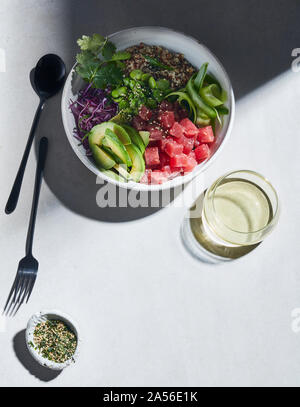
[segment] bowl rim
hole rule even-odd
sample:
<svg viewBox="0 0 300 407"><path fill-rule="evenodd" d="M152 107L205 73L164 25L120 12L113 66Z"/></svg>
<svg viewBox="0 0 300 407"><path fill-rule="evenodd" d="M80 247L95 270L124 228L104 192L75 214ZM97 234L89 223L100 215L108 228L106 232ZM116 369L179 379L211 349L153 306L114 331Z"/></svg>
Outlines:
<svg viewBox="0 0 300 407"><path fill-rule="evenodd" d="M190 41L196 43L205 49L208 54L210 54L217 63L222 71L229 88L228 96L230 101L231 106L229 114L228 126L221 144L210 158L197 165L193 171L185 175L176 177L162 184L142 184L131 181L127 182L121 182L107 176L94 166L91 163L89 166L82 152L74 148L72 141L73 133L70 135L67 124L67 117L68 111L66 108L67 88L71 81L77 63L75 62L70 70L64 85L61 101L61 111L64 130L72 149L83 164L86 167L98 177L111 184L127 189L142 191L159 191L174 188L184 184L190 181L201 173L207 170L221 152L231 133L234 121L235 113L235 98L231 82L227 72L217 56L205 45L195 38L185 33L171 28L160 26L153 26L135 26L117 31L107 36L108 39L112 39L114 36L135 30L150 29L171 32L178 34Z"/></svg>
<svg viewBox="0 0 300 407"><path fill-rule="evenodd" d="M69 315L56 309L44 309L32 315L27 324L25 336L27 348L34 359L41 365L45 367L49 368L53 370L62 370L73 363L75 363L78 357L80 351L81 341L81 337L78 325ZM75 334L77 339L77 344L76 349L72 357L63 363L58 363L50 360L42 356L37 350L32 347L31 342L33 343L33 336L36 325L40 322L44 320L48 319L48 315L54 316L56 318L67 324Z"/></svg>

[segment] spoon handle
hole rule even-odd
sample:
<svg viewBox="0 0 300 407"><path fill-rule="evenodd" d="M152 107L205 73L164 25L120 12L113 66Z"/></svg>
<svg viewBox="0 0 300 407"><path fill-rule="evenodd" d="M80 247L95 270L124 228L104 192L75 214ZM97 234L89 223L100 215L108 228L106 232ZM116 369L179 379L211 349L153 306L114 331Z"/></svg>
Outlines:
<svg viewBox="0 0 300 407"><path fill-rule="evenodd" d="M9 197L5 209L5 213L8 214L12 213L16 208L19 197L21 187L26 166L34 137L35 133L45 101L41 99L37 109L35 115L29 135L28 139L22 159Z"/></svg>
<svg viewBox="0 0 300 407"><path fill-rule="evenodd" d="M42 179L47 155L48 147L48 140L46 137L42 137L39 143L39 147L37 165L36 170L34 190L32 205L31 213L28 231L26 243L26 255L32 255L32 248L36 218L38 206L40 192Z"/></svg>

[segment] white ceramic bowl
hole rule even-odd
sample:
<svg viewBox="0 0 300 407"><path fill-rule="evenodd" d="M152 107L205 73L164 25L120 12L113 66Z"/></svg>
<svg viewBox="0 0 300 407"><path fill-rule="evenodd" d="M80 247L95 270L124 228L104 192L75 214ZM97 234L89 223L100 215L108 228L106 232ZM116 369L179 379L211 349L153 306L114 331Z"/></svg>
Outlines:
<svg viewBox="0 0 300 407"><path fill-rule="evenodd" d="M235 110L235 104L233 90L228 75L220 62L208 48L193 38L182 33L167 28L159 27L138 27L120 31L109 36L109 39L116 44L118 50L122 50L128 47L142 42L147 44L156 45L160 45L172 51L183 53L186 59L198 69L205 62L209 63L208 71L216 77L225 91L227 92L228 100L226 104L230 111L229 115L224 116L223 127L216 129L216 141L212 155L208 160L196 166L194 171L184 176L179 176L167 182L160 185L149 185L132 182L119 182L108 177L99 171L92 158L86 156L84 148L78 145L78 141L73 135L73 131L75 127L75 120L69 108L69 103L71 99L76 100L78 92L83 87L85 83L76 73L73 67L67 78L64 88L61 107L63 123L67 137L74 151L79 158L88 169L101 178L114 184L127 188L144 191L161 190L177 186L189 181L207 168L220 153L223 146L231 131L233 123Z"/></svg>
<svg viewBox="0 0 300 407"><path fill-rule="evenodd" d="M36 361L43 366L47 367L54 370L61 370L75 362L79 354L81 339L79 331L77 325L70 316L57 310L42 310L32 316L28 322L26 330L26 342L28 350ZM76 350L73 356L64 363L57 363L45 358L36 350L32 347L31 343L35 344L34 343L34 333L36 325L47 320L48 319L53 319L60 320L70 327L71 330L73 331L77 338L77 345Z"/></svg>

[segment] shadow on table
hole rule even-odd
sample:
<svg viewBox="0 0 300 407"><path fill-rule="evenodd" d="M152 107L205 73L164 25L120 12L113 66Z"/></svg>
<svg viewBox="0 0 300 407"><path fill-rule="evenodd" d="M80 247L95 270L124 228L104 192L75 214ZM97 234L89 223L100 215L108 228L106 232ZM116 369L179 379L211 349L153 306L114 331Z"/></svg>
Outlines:
<svg viewBox="0 0 300 407"><path fill-rule="evenodd" d="M188 6L183 2L171 0L155 0L148 2L135 0L132 8L122 0L104 3L96 0L88 0L84 2L77 0L65 0L62 12L66 21L64 40L64 54L60 56L65 60L68 72L74 62L78 47L75 41L84 34L88 35L98 32L104 35L129 27L151 25L170 27L193 36L206 45L219 57L231 79L235 94L238 99L290 68L291 58L291 48L296 47L299 31L300 3L296 0L290 0L288 9L285 2L277 0L254 0L248 3L237 0L229 0L223 3L215 0L188 0ZM73 151L63 129L60 106L61 93L48 101L41 118L38 131L40 136L46 136L49 140L49 152L46 165L45 178L47 184L57 198L69 209L85 217L102 221L121 222L139 219L157 212L161 207L129 207L99 208L96 202L96 198L101 186L96 184L96 177L82 164ZM205 16L199 24L199 13L194 10L205 10Z"/></svg>
<svg viewBox="0 0 300 407"><path fill-rule="evenodd" d="M15 335L13 339L13 347L16 355L18 359L28 372L37 378L42 381L47 382L54 380L62 371L54 371L42 366L36 362L30 354L27 348L25 336L25 330L22 330Z"/></svg>
<svg viewBox="0 0 300 407"><path fill-rule="evenodd" d="M71 32L73 42L70 46L70 52L77 52L76 40L84 34L89 35L96 32L106 35L129 27L150 26L160 26L172 28L192 36L208 47L220 60L228 73L231 80L235 94L238 99L290 68L292 49L299 47L300 21L300 4L298 0L290 0L286 2L279 0L253 0L249 1L233 0L222 1L216 0L189 0L185 1L173 0L130 0L132 7L128 7L128 2L123 0L115 0L107 2L100 2L96 0L72 0L68 9Z"/></svg>

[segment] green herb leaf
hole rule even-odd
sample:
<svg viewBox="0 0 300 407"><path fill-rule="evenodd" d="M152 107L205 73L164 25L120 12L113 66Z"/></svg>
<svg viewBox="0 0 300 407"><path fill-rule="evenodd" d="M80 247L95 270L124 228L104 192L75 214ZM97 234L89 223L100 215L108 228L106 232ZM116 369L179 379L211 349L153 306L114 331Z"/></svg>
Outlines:
<svg viewBox="0 0 300 407"><path fill-rule="evenodd" d="M93 79L94 86L97 88L105 89L108 85L114 86L118 86L121 84L122 80L122 75L123 75L122 71L116 64L112 62L108 62L108 63L102 66L97 72L94 76Z"/></svg>
<svg viewBox="0 0 300 407"><path fill-rule="evenodd" d="M85 51L79 54L76 57L78 64L76 67L76 72L85 80L89 82L92 82L94 77L96 74L100 66L100 61L89 51Z"/></svg>
<svg viewBox="0 0 300 407"><path fill-rule="evenodd" d="M116 46L111 42L110 41L106 41L103 46L102 50L102 54L105 60L111 60L116 50Z"/></svg>
<svg viewBox="0 0 300 407"><path fill-rule="evenodd" d="M102 36L98 34L94 34L90 37L83 34L82 38L77 40L77 42L82 51L89 51L96 55L97 55L98 52L100 47L102 47L105 42L105 38Z"/></svg>
<svg viewBox="0 0 300 407"><path fill-rule="evenodd" d="M115 52L113 56L111 58L112 61L117 61L126 60L130 58L131 56L132 55L128 52L127 52L117 51L119 52Z"/></svg>

